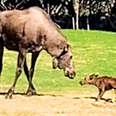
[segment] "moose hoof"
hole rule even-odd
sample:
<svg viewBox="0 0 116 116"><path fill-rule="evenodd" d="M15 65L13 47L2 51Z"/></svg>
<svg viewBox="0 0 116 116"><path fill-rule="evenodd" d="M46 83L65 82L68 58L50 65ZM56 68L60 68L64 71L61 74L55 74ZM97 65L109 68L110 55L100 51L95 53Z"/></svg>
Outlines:
<svg viewBox="0 0 116 116"><path fill-rule="evenodd" d="M6 95L5 98L8 99L12 99L12 95Z"/></svg>
<svg viewBox="0 0 116 116"><path fill-rule="evenodd" d="M12 98L13 90L11 89L9 89L5 97L7 100L8 98L11 99Z"/></svg>
<svg viewBox="0 0 116 116"><path fill-rule="evenodd" d="M27 90L26 95L29 96L36 95L36 91L34 90Z"/></svg>
<svg viewBox="0 0 116 116"><path fill-rule="evenodd" d="M99 101L102 99L98 98L96 100L97 102L101 102Z"/></svg>
<svg viewBox="0 0 116 116"><path fill-rule="evenodd" d="M7 99L10 98L8 99L12 99L12 94L14 93L6 93L8 94L4 97Z"/></svg>

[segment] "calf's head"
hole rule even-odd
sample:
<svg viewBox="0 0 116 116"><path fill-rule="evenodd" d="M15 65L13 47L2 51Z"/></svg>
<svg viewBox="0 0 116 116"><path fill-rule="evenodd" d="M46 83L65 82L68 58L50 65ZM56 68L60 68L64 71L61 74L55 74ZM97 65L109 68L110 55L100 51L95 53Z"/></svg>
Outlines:
<svg viewBox="0 0 116 116"><path fill-rule="evenodd" d="M68 47L64 49L64 50L60 55L60 56L53 58L53 67L54 69L58 67L59 69L63 69L64 70L64 74L65 76L71 78L69 79L73 79L75 76L76 75L73 63L72 62L72 54L70 50L69 45L66 46Z"/></svg>
<svg viewBox="0 0 116 116"><path fill-rule="evenodd" d="M92 74L88 76L87 76L81 81L80 82L81 85L88 84L94 84L98 76L97 74Z"/></svg>

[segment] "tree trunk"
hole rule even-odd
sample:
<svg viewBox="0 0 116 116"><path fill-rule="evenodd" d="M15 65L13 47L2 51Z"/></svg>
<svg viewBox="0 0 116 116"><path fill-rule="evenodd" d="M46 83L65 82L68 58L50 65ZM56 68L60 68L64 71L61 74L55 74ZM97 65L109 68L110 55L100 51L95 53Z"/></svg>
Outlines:
<svg viewBox="0 0 116 116"><path fill-rule="evenodd" d="M90 30L89 20L89 16L87 16L87 30Z"/></svg>
<svg viewBox="0 0 116 116"><path fill-rule="evenodd" d="M72 24L74 31L75 29L75 19L76 18L72 17Z"/></svg>
<svg viewBox="0 0 116 116"><path fill-rule="evenodd" d="M48 2L47 7L47 12L50 16L50 4Z"/></svg>
<svg viewBox="0 0 116 116"><path fill-rule="evenodd" d="M76 16L75 19L76 17L76 29L79 29L79 0L74 0L74 8Z"/></svg>

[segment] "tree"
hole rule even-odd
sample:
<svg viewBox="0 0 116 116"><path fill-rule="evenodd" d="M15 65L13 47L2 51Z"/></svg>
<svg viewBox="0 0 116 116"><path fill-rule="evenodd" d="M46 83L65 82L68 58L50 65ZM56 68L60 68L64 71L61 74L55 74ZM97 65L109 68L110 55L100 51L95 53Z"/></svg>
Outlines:
<svg viewBox="0 0 116 116"><path fill-rule="evenodd" d="M100 23L101 21L105 23L105 22L107 19L107 18L111 16L111 9L113 8L115 1L116 0L80 0L79 5L80 3L80 8L79 8L80 10L79 15L80 13L80 17L86 17L88 26L86 27L89 27L89 25L93 26L90 28L94 27L94 28L98 26L100 27L101 25ZM89 22L93 23L93 24L89 24ZM96 19L96 23L95 21Z"/></svg>
<svg viewBox="0 0 116 116"><path fill-rule="evenodd" d="M77 29L80 28L88 29L86 30L93 29L111 30L115 31L116 29L116 0L0 0L0 10L17 9L23 9L27 8L31 6L38 6L42 8L49 14L53 21L59 25L60 25L61 28L72 28L72 27ZM72 24L72 20L73 18L73 22Z"/></svg>
<svg viewBox="0 0 116 116"><path fill-rule="evenodd" d="M46 10L53 20L55 22L59 25L62 27L60 28L72 28L72 18L74 14L73 4L72 0L54 0L56 1L52 0L43 0L43 4L45 5L43 5L45 10Z"/></svg>

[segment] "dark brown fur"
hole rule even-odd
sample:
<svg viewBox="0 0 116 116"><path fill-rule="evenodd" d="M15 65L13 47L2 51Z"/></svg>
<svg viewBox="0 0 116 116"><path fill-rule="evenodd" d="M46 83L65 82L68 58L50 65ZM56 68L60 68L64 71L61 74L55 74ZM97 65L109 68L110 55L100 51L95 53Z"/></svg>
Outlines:
<svg viewBox="0 0 116 116"><path fill-rule="evenodd" d="M97 95L97 100L100 100L105 92L106 91L112 89L116 89L116 78L111 77L107 76L101 76L93 74L92 75L85 77L84 80L83 79L80 83L81 85L88 84L94 85L98 88L99 92L98 97Z"/></svg>
<svg viewBox="0 0 116 116"><path fill-rule="evenodd" d="M29 86L27 92L28 93L34 91L35 91L34 87L32 83L32 79L36 60L39 54L42 50L46 50L53 58L53 68L57 68L57 67L64 70L65 77L66 76L70 78L74 78L75 74L75 71L72 62L72 54L70 48L70 47L67 42L65 37L60 33L56 26L45 12L41 9L37 7L31 7L31 8L24 10L17 10L5 11L0 13L0 32L1 36L0 41L1 46L0 49L0 73L2 70L2 63L3 51L4 47L5 47L10 50L14 50L18 52L19 52L17 63L17 68L16 73L15 80L13 84L9 90L7 96L11 97L15 87L17 80L20 75L22 71L22 67L24 67L24 70L26 75L29 82ZM32 53L31 69L30 67L29 71L26 62L26 53L28 53L28 52Z"/></svg>

